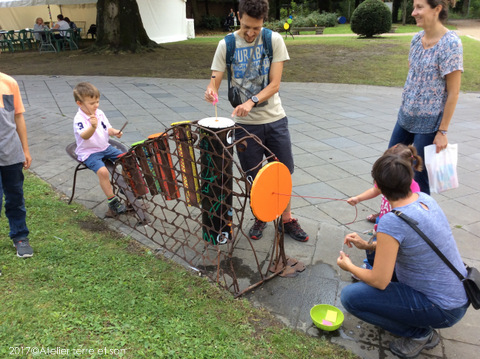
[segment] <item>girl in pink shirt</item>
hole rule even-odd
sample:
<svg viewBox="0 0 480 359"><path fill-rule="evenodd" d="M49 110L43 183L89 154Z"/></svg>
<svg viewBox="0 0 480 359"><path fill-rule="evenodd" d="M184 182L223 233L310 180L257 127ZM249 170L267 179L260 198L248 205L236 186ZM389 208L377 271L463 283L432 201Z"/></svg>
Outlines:
<svg viewBox="0 0 480 359"><path fill-rule="evenodd" d="M382 194L380 211L374 227L374 234L368 242L362 239L358 236L351 235L351 238L346 241L347 246L352 247L352 242L358 249L365 249L367 254L367 259L365 262L365 267L370 268L373 264L376 246L376 238L375 233L379 221L383 215L391 211L391 206L387 199ZM422 159L418 154L416 148L412 145L397 144L387 150L384 154L394 154L411 162L412 168L416 171L422 171L423 167L423 163ZM358 195L350 198L346 201L351 205L354 206L360 202L374 198L381 194L381 193L376 184L373 185L375 186ZM420 188L417 182L413 178L410 188L413 193L420 192Z"/></svg>

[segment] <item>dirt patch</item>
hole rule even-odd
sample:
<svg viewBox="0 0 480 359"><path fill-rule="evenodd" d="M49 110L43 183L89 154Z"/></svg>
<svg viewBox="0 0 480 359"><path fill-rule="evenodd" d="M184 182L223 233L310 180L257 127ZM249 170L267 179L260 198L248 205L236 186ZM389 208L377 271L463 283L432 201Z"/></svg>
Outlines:
<svg viewBox="0 0 480 359"><path fill-rule="evenodd" d="M0 64L2 72L12 75L38 75L57 76L61 75L84 76L109 76L208 79L210 75L210 66L216 49L217 43L213 41L204 43L181 43L165 44L151 51L138 54L106 54L100 55L82 51L54 53L39 53L35 51L4 53L0 55ZM381 58L391 53L399 45L392 45L388 39L360 40L351 38L344 47L327 43L313 46L307 43L289 41L287 45L291 59L286 65L282 79L285 82L341 82L341 74L352 69L357 69L365 58ZM82 45L84 49L91 45L91 41L84 41ZM408 48L402 50L408 52Z"/></svg>
<svg viewBox="0 0 480 359"><path fill-rule="evenodd" d="M40 54L36 51L27 51L11 53L1 53L0 58L0 64L2 72L12 75L43 75L56 76L60 75L85 76L156 77L179 78L209 78L211 62L216 46L212 45L193 44L186 46L180 43L161 46L151 51L137 54L97 54L83 51L91 45L92 41L83 41L81 50L72 52L68 51L57 53L44 53Z"/></svg>
<svg viewBox="0 0 480 359"><path fill-rule="evenodd" d="M143 256L147 253L145 252L149 249L147 247L134 240L130 240L128 243L127 248L126 247L127 252L141 256Z"/></svg>
<svg viewBox="0 0 480 359"><path fill-rule="evenodd" d="M123 238L124 237L117 232L111 230L105 222L99 219L95 219L89 218L88 220L84 220L78 221L80 228L93 233L105 233L114 238L117 239Z"/></svg>

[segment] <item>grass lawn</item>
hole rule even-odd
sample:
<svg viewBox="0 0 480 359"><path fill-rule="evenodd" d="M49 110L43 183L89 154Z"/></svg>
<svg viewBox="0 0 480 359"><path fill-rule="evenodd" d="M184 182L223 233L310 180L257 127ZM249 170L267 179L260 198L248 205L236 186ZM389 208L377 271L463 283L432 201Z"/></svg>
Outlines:
<svg viewBox="0 0 480 359"><path fill-rule="evenodd" d="M286 42L291 60L285 64L282 82L308 82L358 84L403 87L408 70L408 57L411 35L395 36L387 34L383 36L369 39L360 39L356 36L336 37L321 36L286 38ZM186 41L162 45L150 52L135 54L105 54L99 55L81 51L39 54L35 51L4 53L0 56L0 65L2 72L12 75L35 75L39 74L53 76L67 75L80 76L98 75L103 76L130 76L172 78L208 79L211 73L210 68L213 56L218 42L224 35L209 37L199 37ZM462 78L461 91L480 92L480 42L462 35L464 51L464 64L465 72ZM88 47L91 42L84 41L82 46Z"/></svg>
<svg viewBox="0 0 480 359"><path fill-rule="evenodd" d="M69 206L42 181L31 175L26 175L25 192L31 243L35 251L34 258L18 259L8 235L8 225L4 215L0 219L0 265L2 272L0 279L0 305L3 311L0 326L0 357L34 358L32 350L69 349L70 356L99 358L105 356L103 350L114 351L116 357L131 358L312 358L353 358L348 352L329 343L325 339L313 338L287 328L265 311L256 309L245 299L237 300L205 279L189 272L171 261L157 258L153 253L139 246L137 242L109 230L103 222L77 204ZM73 349L83 351L83 355L73 355ZM20 351L23 346L23 355L13 355Z"/></svg>
<svg viewBox="0 0 480 359"><path fill-rule="evenodd" d="M338 24L333 27L326 27L323 33L326 35L351 34L354 35L354 34L351 30L350 24ZM421 30L418 26L409 24L405 25L397 24L392 24L392 28L396 28L395 29L394 33L415 33ZM300 34L305 35L314 35L315 33L314 31L306 32L300 32ZM455 29L455 26L447 25L447 28L451 29ZM285 34L285 32L282 33Z"/></svg>
<svg viewBox="0 0 480 359"><path fill-rule="evenodd" d="M4 216L0 217L0 265L3 274L0 278L0 305L3 311L0 323L0 357L33 357L33 355L11 355L13 348L27 347L95 350L89 357L101 357L99 349L117 350L117 355L127 358L157 357L176 358L350 358L351 354L328 343L325 339L313 338L287 328L268 313L254 308L245 299L236 300L204 279L167 260L160 259L131 240L107 229L104 223L77 204L67 206L43 181L28 175L25 188L31 242L35 252L34 258L23 260L16 258L14 249L8 237L8 225ZM291 59L285 66L283 81L362 84L403 87L408 69L408 52L411 39L409 35L358 39L354 37L298 37L286 40ZM163 45L150 52L135 54L94 54L80 51L44 54L33 51L0 54L2 72L12 75L144 76L149 77L209 79L212 58L218 42L224 36L216 36ZM462 78L462 91L480 91L480 42L462 36L465 72Z"/></svg>
<svg viewBox="0 0 480 359"><path fill-rule="evenodd" d="M284 77L296 82L318 82L314 79L321 77L323 83L343 83L403 87L408 69L408 53L411 37L406 35L405 37L387 37L368 39L359 39L355 37L325 37L320 39L307 37L292 39L285 39L291 59L284 67Z"/></svg>

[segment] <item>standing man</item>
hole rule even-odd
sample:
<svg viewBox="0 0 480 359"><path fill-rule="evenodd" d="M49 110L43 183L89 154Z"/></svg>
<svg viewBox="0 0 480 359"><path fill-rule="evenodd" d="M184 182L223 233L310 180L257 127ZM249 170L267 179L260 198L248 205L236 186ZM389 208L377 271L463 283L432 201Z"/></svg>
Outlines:
<svg viewBox="0 0 480 359"><path fill-rule="evenodd" d="M18 257L24 258L33 256L33 250L29 244L28 236L29 232L26 223L26 212L23 191L24 176L22 170L30 167L32 159L29 150L26 126L23 114L25 110L20 94L19 88L17 82L11 77L0 72L0 214L2 209L3 195L5 195L5 214L8 220L10 229L9 235L15 245Z"/></svg>
<svg viewBox="0 0 480 359"><path fill-rule="evenodd" d="M293 173L294 169L294 164L287 118L278 93L280 86L284 62L290 59L284 42L280 34L263 28L263 24L268 14L268 0L241 0L239 4L239 11L240 29L219 42L212 64L212 77L205 93L205 100L212 103L218 99L218 91L223 75L226 70L231 74L229 93L229 99L234 108L232 116L243 129L237 129L235 135L237 140L246 136L245 130L261 139L262 143ZM264 148L251 139L247 139L247 146L246 151L237 153L243 170L248 176L255 177L259 169L254 168L264 159ZM297 220L292 217L290 203L282 215L283 228L279 228L296 240L305 243L309 238L300 226ZM266 223L257 219L249 232L250 239L261 239ZM227 58L232 55L234 55L229 69ZM231 96L232 89L238 90L237 96Z"/></svg>

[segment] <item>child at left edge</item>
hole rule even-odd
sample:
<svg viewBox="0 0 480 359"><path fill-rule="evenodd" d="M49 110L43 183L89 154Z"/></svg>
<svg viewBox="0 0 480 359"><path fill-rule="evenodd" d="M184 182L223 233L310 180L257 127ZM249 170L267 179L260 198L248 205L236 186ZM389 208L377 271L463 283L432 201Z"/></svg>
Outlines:
<svg viewBox="0 0 480 359"><path fill-rule="evenodd" d="M74 119L74 132L77 145L75 152L79 161L82 161L87 167L95 172L99 179L100 186L107 198L109 209L116 215L121 214L126 212L126 207L114 193L110 181L110 175L103 161L104 159L114 162L122 152L118 149L109 144L109 137L114 136L118 138L122 137L123 133L119 130L112 127L104 113L99 108L100 92L95 86L87 82L82 82L77 84L73 91L74 98L79 108Z"/></svg>
<svg viewBox="0 0 480 359"><path fill-rule="evenodd" d="M9 235L12 240L17 252L17 256L21 258L33 257L33 251L28 238L29 232L26 221L26 212L23 185L24 179L23 170L30 167L32 160L28 145L26 123L23 115L25 111L17 81L11 77L0 72L0 215L2 210L3 198L5 194L5 215L8 220L10 230Z"/></svg>

